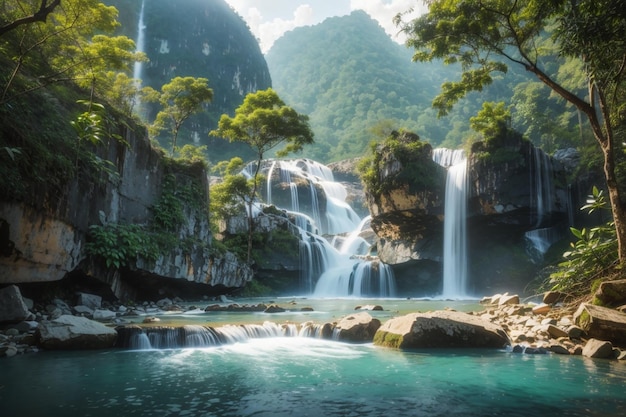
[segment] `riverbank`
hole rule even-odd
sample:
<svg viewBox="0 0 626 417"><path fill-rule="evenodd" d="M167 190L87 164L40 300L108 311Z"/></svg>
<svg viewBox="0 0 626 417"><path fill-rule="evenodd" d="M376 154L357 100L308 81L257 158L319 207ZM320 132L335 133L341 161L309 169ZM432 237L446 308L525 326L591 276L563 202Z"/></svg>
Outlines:
<svg viewBox="0 0 626 417"><path fill-rule="evenodd" d="M509 347L512 351L528 353L548 353L608 358L626 360L626 351L611 340L602 340L589 333L590 329L580 325L581 317L590 314L587 310L577 311L553 294L546 294L542 302L520 302L518 295L500 294L478 300L455 301L451 300L360 300L356 299L318 300L295 298L259 301L252 303L226 299L205 299L192 303L177 299L166 299L134 305L103 302L97 295L79 294L74 306L67 300L56 299L45 305L22 299L22 303L16 303L28 317L17 323L4 325L0 338L0 355L8 357L40 351L42 344L42 329L62 316L78 316L118 330L126 328L150 329L154 327L173 328L194 325L210 329L227 325L260 325L265 322L272 322L279 328L292 328L289 332L338 339L343 327L344 340L363 343L372 342L379 327L388 320L416 312L456 310L500 327L508 337ZM348 336L348 326L353 334L361 332L365 336ZM359 320L354 321L356 313L366 313L358 316ZM20 294L18 289L11 297L15 298ZM625 315L615 309L616 315ZM64 345L72 348L72 342ZM116 345L128 348L128 344ZM364 334L362 328L370 329Z"/></svg>

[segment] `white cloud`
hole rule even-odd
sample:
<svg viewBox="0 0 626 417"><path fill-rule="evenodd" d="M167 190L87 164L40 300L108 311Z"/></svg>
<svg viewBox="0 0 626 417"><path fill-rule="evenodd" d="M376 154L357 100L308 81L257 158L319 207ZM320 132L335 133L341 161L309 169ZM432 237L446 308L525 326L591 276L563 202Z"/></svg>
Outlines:
<svg viewBox="0 0 626 417"><path fill-rule="evenodd" d="M363 10L376 20L395 41L402 43L405 39L398 35L398 29L393 23L393 18L397 13L405 12L411 8L415 8L415 13L409 16L415 16L426 11L426 6L415 0L258 0L226 0L228 4L240 14L247 23L255 37L259 39L261 50L265 53L270 49L274 42L286 32L300 26L304 26L316 24L328 17L344 15L350 11Z"/></svg>
<svg viewBox="0 0 626 417"><path fill-rule="evenodd" d="M252 31L260 40L261 49L263 53L267 52L271 47L275 41L279 38L286 32L300 26L304 26L313 24L313 9L307 4L302 4L293 12L293 18L288 20L280 18L274 18L273 20L262 23L259 24L256 30L251 27Z"/></svg>
<svg viewBox="0 0 626 417"><path fill-rule="evenodd" d="M421 2L417 2L414 0L351 0L351 10L363 10L379 23L392 38L394 40L400 43L404 42L405 38L394 24L393 19L397 14L406 12L412 8L414 9L413 13L405 16L405 19L413 18L427 11L427 7Z"/></svg>

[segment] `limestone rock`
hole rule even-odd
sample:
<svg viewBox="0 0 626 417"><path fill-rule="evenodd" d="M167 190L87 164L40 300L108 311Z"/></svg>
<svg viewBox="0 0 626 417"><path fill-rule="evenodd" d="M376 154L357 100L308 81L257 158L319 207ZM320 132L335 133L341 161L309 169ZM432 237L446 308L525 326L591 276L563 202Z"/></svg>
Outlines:
<svg viewBox="0 0 626 417"><path fill-rule="evenodd" d="M593 339L588 340L583 349L582 354L583 356L593 358L608 358L613 356L613 346L610 341L605 341L591 338Z"/></svg>
<svg viewBox="0 0 626 417"><path fill-rule="evenodd" d="M542 304L535 305L532 310L534 314L544 314L548 313L551 309L550 305L542 303Z"/></svg>
<svg viewBox="0 0 626 417"><path fill-rule="evenodd" d="M502 296L499 300L498 304L501 305L519 304L520 300L518 295L505 295L507 296Z"/></svg>
<svg viewBox="0 0 626 417"><path fill-rule="evenodd" d="M37 333L38 333L39 344L42 348L49 349L101 349L110 348L114 346L117 336L117 332L113 329L95 321L90 320L86 318L68 315L64 315L54 320L40 323Z"/></svg>
<svg viewBox="0 0 626 417"><path fill-rule="evenodd" d="M263 311L266 313L276 313L285 312L285 309L275 304L271 304Z"/></svg>
<svg viewBox="0 0 626 417"><path fill-rule="evenodd" d="M486 347L501 348L510 343L508 336L501 327L488 321L467 313L452 311L437 311L426 313L415 313L390 319L381 326L374 338L374 344L398 348L413 348Z"/></svg>
<svg viewBox="0 0 626 417"><path fill-rule="evenodd" d="M602 282L594 296L596 300L600 301L604 306L618 306L624 304L626 301L626 280L615 280L613 281L608 281Z"/></svg>
<svg viewBox="0 0 626 417"><path fill-rule="evenodd" d="M547 333L553 338L557 339L561 337L568 337L568 332L564 330L563 330L556 326L552 324L549 324L546 329Z"/></svg>
<svg viewBox="0 0 626 417"><path fill-rule="evenodd" d="M607 308L586 303L582 303L579 307L574 316L575 322L586 332L589 337L604 340L610 341L618 345L626 345L626 314L613 309Z"/></svg>
<svg viewBox="0 0 626 417"><path fill-rule="evenodd" d="M562 301L566 298L566 294L563 293L558 291L548 291L544 294L543 299L543 303L548 305L558 303L556 302Z"/></svg>
<svg viewBox="0 0 626 417"><path fill-rule="evenodd" d="M339 341L356 342L370 342L372 341L377 330L380 328L381 324L380 320L373 318L368 312L363 312L350 315L343 318L335 327L337 337Z"/></svg>
<svg viewBox="0 0 626 417"><path fill-rule="evenodd" d="M23 300L19 289L16 285L11 285L0 290L0 323L13 323L25 320L29 317L30 313L27 306Z"/></svg>
<svg viewBox="0 0 626 417"><path fill-rule="evenodd" d="M115 312L105 309L96 309L93 313L93 318L94 320L103 321L107 321L112 319L116 317L117 314Z"/></svg>
<svg viewBox="0 0 626 417"><path fill-rule="evenodd" d="M102 304L102 297L94 294L83 293L79 293L78 298L76 304L85 306L93 310L100 308Z"/></svg>

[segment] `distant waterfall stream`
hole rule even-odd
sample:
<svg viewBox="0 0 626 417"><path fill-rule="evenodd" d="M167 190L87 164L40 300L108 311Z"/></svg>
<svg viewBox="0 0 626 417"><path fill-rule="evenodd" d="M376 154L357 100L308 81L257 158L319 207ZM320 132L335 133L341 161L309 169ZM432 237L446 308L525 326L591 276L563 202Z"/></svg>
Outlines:
<svg viewBox="0 0 626 417"><path fill-rule="evenodd" d="M334 180L332 171L327 167L314 161L305 159L277 160L264 161L260 171L267 177L264 189L264 204L273 205L293 215L300 232L300 254L301 286L304 293L318 297L394 297L396 292L394 275L391 267L368 254L370 244L360 237L359 233L369 225L369 218L361 219L346 201L347 193L345 187ZM251 176L255 166L251 163L244 171L245 175Z"/></svg>
<svg viewBox="0 0 626 417"><path fill-rule="evenodd" d="M555 188L553 176L554 176L551 158L539 148L533 148L532 153L533 169L530 170L531 198L531 206L534 216L534 229L526 232L525 237L529 245L528 250L531 257L534 261L541 261L548 250L552 245L563 237L563 231L559 228L554 226L550 227L543 226L554 210L555 201L554 200Z"/></svg>
<svg viewBox="0 0 626 417"><path fill-rule="evenodd" d="M447 175L445 192L444 233L443 263L444 267L443 276L443 288L442 297L460 299L467 298L467 283L468 279L467 264L467 187L467 160L462 150L452 150L444 148L438 148L433 151L433 160L440 165L447 168Z"/></svg>
<svg viewBox="0 0 626 417"><path fill-rule="evenodd" d="M136 52L145 52L145 33L144 12L145 0L142 0L140 12L138 20L137 29L136 48ZM142 75L143 62L138 61L134 63L133 74L133 78L136 80L140 80Z"/></svg>

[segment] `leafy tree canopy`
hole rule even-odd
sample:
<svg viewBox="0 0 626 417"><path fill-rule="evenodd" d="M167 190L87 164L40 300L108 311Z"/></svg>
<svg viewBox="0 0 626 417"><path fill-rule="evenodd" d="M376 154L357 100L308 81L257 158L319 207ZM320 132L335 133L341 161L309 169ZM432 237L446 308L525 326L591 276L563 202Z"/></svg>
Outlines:
<svg viewBox="0 0 626 417"><path fill-rule="evenodd" d="M204 104L212 100L213 96L213 90L208 87L208 80L205 78L183 77L175 77L168 83L162 86L159 92L150 87L145 87L142 92L145 100L159 102L162 108L157 114L155 121L152 126L152 131L157 134L162 130L169 128L172 136L172 156L176 151L177 137L182 124L192 115L201 111Z"/></svg>

